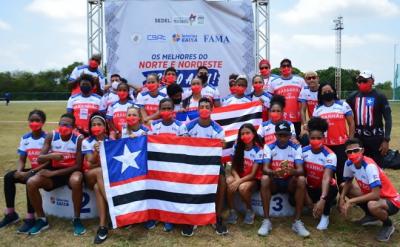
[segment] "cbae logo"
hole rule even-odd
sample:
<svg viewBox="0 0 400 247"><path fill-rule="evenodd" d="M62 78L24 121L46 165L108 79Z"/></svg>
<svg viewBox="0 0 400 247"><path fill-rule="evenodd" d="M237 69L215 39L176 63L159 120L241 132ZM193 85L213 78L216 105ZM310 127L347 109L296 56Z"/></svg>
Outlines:
<svg viewBox="0 0 400 247"><path fill-rule="evenodd" d="M197 35L187 34L179 34L177 33L172 35L172 41L175 43L179 42L184 43L192 43L197 42Z"/></svg>
<svg viewBox="0 0 400 247"><path fill-rule="evenodd" d="M207 35L207 34L203 36L204 40L204 43L216 43L229 44L230 42L228 36L224 35Z"/></svg>
<svg viewBox="0 0 400 247"><path fill-rule="evenodd" d="M151 34L147 35L147 40L150 41L166 41L167 39L165 35L157 34Z"/></svg>

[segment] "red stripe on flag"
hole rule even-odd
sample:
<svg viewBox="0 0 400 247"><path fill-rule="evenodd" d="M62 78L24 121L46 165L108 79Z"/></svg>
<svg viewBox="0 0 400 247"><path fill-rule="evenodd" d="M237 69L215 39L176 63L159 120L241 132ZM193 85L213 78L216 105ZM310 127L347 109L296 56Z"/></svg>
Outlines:
<svg viewBox="0 0 400 247"><path fill-rule="evenodd" d="M216 139L202 138L196 138L186 137L178 136L180 137L175 136L155 135L149 135L148 138L148 142L158 144L182 145L188 146L201 147L222 147L222 143L221 140Z"/></svg>
<svg viewBox="0 0 400 247"><path fill-rule="evenodd" d="M228 137L233 135L237 135L238 134L238 130L240 129L235 129L237 130L231 130L225 131L225 137ZM259 127L259 125L252 125L254 126L257 131Z"/></svg>
<svg viewBox="0 0 400 247"><path fill-rule="evenodd" d="M226 106L214 108L212 112L212 114L217 113L221 113L233 111L242 110L247 109L253 107L260 106L263 104L259 101L253 101L253 102L238 104L234 104Z"/></svg>
<svg viewBox="0 0 400 247"><path fill-rule="evenodd" d="M125 184L131 183L137 181L146 179L146 175L142 175L144 176L139 176L128 179L122 181L114 182L110 183L110 187L113 187Z"/></svg>
<svg viewBox="0 0 400 247"><path fill-rule="evenodd" d="M154 209L149 209L151 210L139 211L130 213L122 215L116 216L116 221L117 227L121 227L132 224L138 223L145 222L149 220L155 220L163 222L167 222L175 224L202 225L216 224L216 213L200 214L191 214L177 213L166 211Z"/></svg>
<svg viewBox="0 0 400 247"><path fill-rule="evenodd" d="M197 175L180 173L170 172L159 171L153 170L149 170L148 172L147 179L150 179L164 181L180 183L193 184L218 184L219 176L220 175Z"/></svg>

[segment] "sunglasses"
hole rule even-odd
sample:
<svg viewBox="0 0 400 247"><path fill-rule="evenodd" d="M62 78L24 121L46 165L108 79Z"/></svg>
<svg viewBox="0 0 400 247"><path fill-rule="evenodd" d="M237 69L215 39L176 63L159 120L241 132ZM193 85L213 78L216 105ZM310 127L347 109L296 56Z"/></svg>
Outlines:
<svg viewBox="0 0 400 247"><path fill-rule="evenodd" d="M269 70L271 68L267 67L261 67L260 70Z"/></svg>
<svg viewBox="0 0 400 247"><path fill-rule="evenodd" d="M357 153L361 151L363 149L359 147L360 148L349 149L345 150L345 152L346 154Z"/></svg>
<svg viewBox="0 0 400 247"><path fill-rule="evenodd" d="M318 77L314 76L310 76L305 78L308 80L314 80Z"/></svg>
<svg viewBox="0 0 400 247"><path fill-rule="evenodd" d="M291 67L291 65L287 64L283 64L282 63L281 68L287 67Z"/></svg>
<svg viewBox="0 0 400 247"><path fill-rule="evenodd" d="M368 79L362 78L358 79L357 78L357 83L367 83L368 81Z"/></svg>

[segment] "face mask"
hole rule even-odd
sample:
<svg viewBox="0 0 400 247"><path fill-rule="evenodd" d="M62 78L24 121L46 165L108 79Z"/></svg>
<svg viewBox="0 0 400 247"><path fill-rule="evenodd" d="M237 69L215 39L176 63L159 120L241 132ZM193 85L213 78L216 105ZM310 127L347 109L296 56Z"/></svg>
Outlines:
<svg viewBox="0 0 400 247"><path fill-rule="evenodd" d="M119 84L119 82L118 81L114 81L114 83L113 81L111 85L114 90L117 90L117 88Z"/></svg>
<svg viewBox="0 0 400 247"><path fill-rule="evenodd" d="M147 89L151 92L153 92L157 90L158 88L158 84L156 83L152 83L150 84L146 84Z"/></svg>
<svg viewBox="0 0 400 247"><path fill-rule="evenodd" d="M211 115L211 111L208 109L200 109L199 112L200 118L204 119L208 119L210 116Z"/></svg>
<svg viewBox="0 0 400 247"><path fill-rule="evenodd" d="M361 152L357 152L359 153L352 153L347 155L348 159L354 164L358 163L359 162L363 159L363 156Z"/></svg>
<svg viewBox="0 0 400 247"><path fill-rule="evenodd" d="M263 76L269 76L270 72L270 70L265 68L261 69L260 70L260 74Z"/></svg>
<svg viewBox="0 0 400 247"><path fill-rule="evenodd" d="M259 83L255 84L253 84L254 91L259 92L263 90L264 85Z"/></svg>
<svg viewBox="0 0 400 247"><path fill-rule="evenodd" d="M372 83L366 82L368 83L359 83L358 85L359 91L363 93L367 93L371 91L372 89Z"/></svg>
<svg viewBox="0 0 400 247"><path fill-rule="evenodd" d="M272 121L275 122L276 122L280 120L282 116L282 113L280 112L271 112L270 115Z"/></svg>
<svg viewBox="0 0 400 247"><path fill-rule="evenodd" d="M255 136L251 133L247 134L245 134L241 135L241 140L246 144L248 144L252 142L254 137Z"/></svg>
<svg viewBox="0 0 400 247"><path fill-rule="evenodd" d="M182 98L177 98L179 99L172 99L173 103L176 105L180 104L182 100Z"/></svg>
<svg viewBox="0 0 400 247"><path fill-rule="evenodd" d="M229 88L230 91L232 95L233 95L237 93L237 86L233 86Z"/></svg>
<svg viewBox="0 0 400 247"><path fill-rule="evenodd" d="M312 139L310 140L310 144L312 148L312 149L316 150L322 147L323 143L323 140L322 139L318 140L320 139Z"/></svg>
<svg viewBox="0 0 400 247"><path fill-rule="evenodd" d="M126 118L128 125L132 126L137 124L139 122L140 118L137 116L130 116Z"/></svg>
<svg viewBox="0 0 400 247"><path fill-rule="evenodd" d="M32 131L36 131L41 129L43 125L43 124L42 122L38 122L34 121L35 122L31 122L29 123L29 127Z"/></svg>
<svg viewBox="0 0 400 247"><path fill-rule="evenodd" d="M332 92L328 92L330 93L326 93L321 95L322 101L328 101L328 102L333 100L335 98L335 94Z"/></svg>
<svg viewBox="0 0 400 247"><path fill-rule="evenodd" d="M237 86L236 90L236 94L241 95L243 95L245 93L246 89L246 87L238 86Z"/></svg>
<svg viewBox="0 0 400 247"><path fill-rule="evenodd" d="M71 134L73 129L70 127L64 126L60 126L58 129L59 132L61 136L67 136Z"/></svg>
<svg viewBox="0 0 400 247"><path fill-rule="evenodd" d="M171 120L173 117L173 111L161 111L160 113L160 117L165 121Z"/></svg>
<svg viewBox="0 0 400 247"><path fill-rule="evenodd" d="M128 96L128 92L124 91L118 91L117 94L118 95L120 100L125 100Z"/></svg>
<svg viewBox="0 0 400 247"><path fill-rule="evenodd" d="M191 88L192 92L196 94L200 93L202 89L202 86L200 85L192 85Z"/></svg>
<svg viewBox="0 0 400 247"><path fill-rule="evenodd" d="M176 76L174 75L168 75L166 76L165 77L165 81L167 85L169 85L173 84L176 80Z"/></svg>
<svg viewBox="0 0 400 247"><path fill-rule="evenodd" d="M285 67L280 69L281 74L285 77L290 76L290 75L292 72L292 68L289 67Z"/></svg>
<svg viewBox="0 0 400 247"><path fill-rule="evenodd" d="M92 69L97 69L99 65L96 60L89 60L89 67Z"/></svg>
<svg viewBox="0 0 400 247"><path fill-rule="evenodd" d="M82 85L84 86L80 86L80 89L83 94L87 94L90 93L90 92L92 88L90 85Z"/></svg>
<svg viewBox="0 0 400 247"><path fill-rule="evenodd" d="M103 127L105 126L93 126L92 128L91 126L91 131L94 136L98 136L104 133L105 128Z"/></svg>

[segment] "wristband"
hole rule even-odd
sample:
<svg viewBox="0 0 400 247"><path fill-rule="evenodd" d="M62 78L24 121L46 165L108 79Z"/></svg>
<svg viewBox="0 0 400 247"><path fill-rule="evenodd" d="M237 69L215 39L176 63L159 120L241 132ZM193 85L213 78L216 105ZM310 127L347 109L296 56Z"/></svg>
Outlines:
<svg viewBox="0 0 400 247"><path fill-rule="evenodd" d="M320 199L321 200L322 200L326 201L327 197L326 194L325 196L321 196Z"/></svg>

